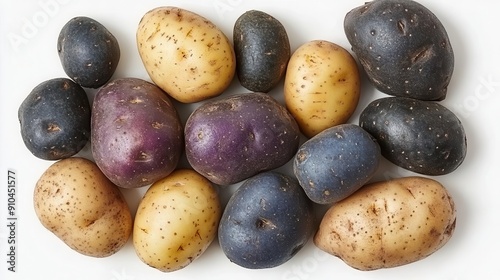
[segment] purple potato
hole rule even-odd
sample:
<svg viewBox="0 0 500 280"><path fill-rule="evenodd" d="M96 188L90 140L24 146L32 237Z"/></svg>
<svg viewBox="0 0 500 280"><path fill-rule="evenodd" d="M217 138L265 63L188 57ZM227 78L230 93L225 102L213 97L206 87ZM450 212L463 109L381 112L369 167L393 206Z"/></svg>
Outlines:
<svg viewBox="0 0 500 280"><path fill-rule="evenodd" d="M110 180L117 185L124 188L135 188L148 185L170 174L176 167L183 152L183 131L179 116L171 101L163 91L155 85L140 79L132 78L124 78L115 80L102 87L96 94L93 105L91 120L91 133L92 153L97 165Z"/></svg>
<svg viewBox="0 0 500 280"><path fill-rule="evenodd" d="M277 168L285 164L293 157L299 146L300 132L297 124L286 108L268 95L263 93L249 93L229 96L223 99L210 101L197 108L188 118L185 128L186 155L189 162L194 169L215 184L224 185L234 184L250 177L260 172Z"/></svg>

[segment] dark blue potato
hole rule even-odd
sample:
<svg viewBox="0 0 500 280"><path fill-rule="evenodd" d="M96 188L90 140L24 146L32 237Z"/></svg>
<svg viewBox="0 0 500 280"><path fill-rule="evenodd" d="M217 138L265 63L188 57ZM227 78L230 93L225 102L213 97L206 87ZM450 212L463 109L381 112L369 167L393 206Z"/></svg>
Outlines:
<svg viewBox="0 0 500 280"><path fill-rule="evenodd" d="M308 197L313 201L319 204L328 204L337 202L347 197L360 188L372 178L378 168L381 157L380 147L372 136L360 127L353 124L342 124L327 129L318 134L304 143L299 149L294 159L293 166L294 173Z"/></svg>
<svg viewBox="0 0 500 280"><path fill-rule="evenodd" d="M187 120L185 127L185 147L187 159L193 168L215 184L224 185L234 184L250 177L260 172L280 167L289 161L295 154L299 146L300 132L297 124L286 108L264 92L231 95L219 100L208 101L196 109Z"/></svg>
<svg viewBox="0 0 500 280"><path fill-rule="evenodd" d="M75 17L65 24L60 32L57 43L57 49L64 70L67 75L77 83L84 87L93 88L97 88L103 85L110 80L116 69L120 58L120 50L119 45L115 37L100 23L88 17Z"/></svg>
<svg viewBox="0 0 500 280"><path fill-rule="evenodd" d="M235 23L233 31L233 39L237 66L236 71L239 79L242 86L254 92L262 92L266 93L273 89L280 81L285 73L287 64L290 58L291 52L289 39L285 28L277 19L266 13L261 11L252 10L246 12L239 17Z"/></svg>
<svg viewBox="0 0 500 280"><path fill-rule="evenodd" d="M368 77L378 90L389 95L407 97L423 100L444 100L447 93L447 88L452 76L454 65L454 54L445 28L436 16L429 10L418 2L406 0L375 0L367 3L348 12L344 20L345 34Z"/></svg>
<svg viewBox="0 0 500 280"><path fill-rule="evenodd" d="M374 136L380 144L383 156L400 167L425 175L444 175L450 173L460 166L466 155L467 145L466 134L460 121L454 113L439 103L430 101L423 101L401 97L387 97L372 102L362 111L359 121L361 127Z"/></svg>
<svg viewBox="0 0 500 280"><path fill-rule="evenodd" d="M237 189L230 199L224 211L219 225L218 234L219 243L224 253L230 261L245 268L256 269L275 267L284 263L293 257L307 242L314 230L312 204L296 181L290 177L276 172L264 172L249 179Z"/></svg>
<svg viewBox="0 0 500 280"><path fill-rule="evenodd" d="M99 89L95 96L92 109L91 124L91 138L92 154L96 163L102 171L114 184L124 188L137 188L151 184L168 175L176 168L184 149L183 132L179 116L176 109L166 94L157 86L141 79L133 78L120 78L112 81Z"/></svg>
<svg viewBox="0 0 500 280"><path fill-rule="evenodd" d="M41 83L35 87L22 103L18 110L18 116L20 123L22 137L26 146L31 152L36 157L47 160L57 160L70 157L76 154L85 146L90 136L90 118L91 112L89 101L85 90L80 86L69 79L65 78L56 78Z"/></svg>

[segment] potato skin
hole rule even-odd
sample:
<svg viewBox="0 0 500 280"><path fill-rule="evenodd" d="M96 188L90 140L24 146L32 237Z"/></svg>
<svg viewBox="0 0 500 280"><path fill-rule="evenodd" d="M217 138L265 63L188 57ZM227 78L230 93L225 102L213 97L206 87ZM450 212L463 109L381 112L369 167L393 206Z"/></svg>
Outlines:
<svg viewBox="0 0 500 280"><path fill-rule="evenodd" d="M82 87L71 80L67 78L55 78L43 82L37 85L23 101L18 110L18 118L20 123L21 135L25 145L32 154L37 157L46 160L57 160L70 157L78 153L87 143L90 137L90 130L91 108L86 92Z"/></svg>
<svg viewBox="0 0 500 280"><path fill-rule="evenodd" d="M360 126L374 136L380 144L383 156L395 164L404 168L420 174L435 176L449 174L458 168L465 159L467 152L467 137L461 122L453 112L439 103L428 101L424 101L403 97L386 97L371 102L361 113L359 120Z"/></svg>
<svg viewBox="0 0 500 280"><path fill-rule="evenodd" d="M120 78L111 82L99 89L94 99L91 120L91 134L92 154L98 166L109 179L121 188L136 188L148 185L170 174L176 167L183 152L183 130L178 113L167 95L155 85L137 78Z"/></svg>
<svg viewBox="0 0 500 280"><path fill-rule="evenodd" d="M277 172L270 171L257 174L244 182L231 197L224 210L219 227L218 235L221 248L228 259L232 262L246 268L257 269L276 267L290 260L306 244L313 233L314 221L313 206L295 179L286 175Z"/></svg>
<svg viewBox="0 0 500 280"><path fill-rule="evenodd" d="M295 121L286 108L270 96L264 93L232 94L222 99L209 101L197 108L189 117L185 126L185 147L187 159L194 169L214 183L221 185L228 185L236 183L248 178L260 172L280 167L289 161L295 154L299 146L300 136L300 131Z"/></svg>
<svg viewBox="0 0 500 280"><path fill-rule="evenodd" d="M168 176L156 182L149 188L139 204L134 223L133 236L133 243L137 254L142 261L152 267L164 272L174 271L183 268L199 257L208 247L215 238L222 210L217 192L213 185L201 175L190 169L178 169Z"/></svg>
<svg viewBox="0 0 500 280"><path fill-rule="evenodd" d="M378 0L367 2L347 13L344 20L344 29L346 36L372 84L379 90L389 95L407 97L423 100L442 100L446 97L448 85L451 79L454 67L454 53L446 31L443 25L431 11L416 1L400 0Z"/></svg>
<svg viewBox="0 0 500 280"><path fill-rule="evenodd" d="M324 130L301 145L293 161L293 171L301 186L309 198L317 204L329 204L337 202L345 198L360 188L369 181L378 169L381 158L380 147L374 138L362 128L353 124L342 124Z"/></svg>
<svg viewBox="0 0 500 280"><path fill-rule="evenodd" d="M207 19L195 13L180 8L167 6L155 8L147 12L140 21L136 35L138 50L143 63L152 81L178 101L185 103L192 103L220 95L230 84L235 74L236 64L234 50L229 40L219 28Z"/></svg>
<svg viewBox="0 0 500 280"><path fill-rule="evenodd" d="M115 253L125 245L132 231L132 217L128 206L119 188L106 178L94 162L83 158L73 157L55 162L42 174L35 186L33 200L35 212L42 225L54 234L72 249L84 255L95 257L106 257Z"/></svg>
<svg viewBox="0 0 500 280"><path fill-rule="evenodd" d="M59 34L57 42L57 48L59 57L64 70L67 75L78 84L84 87L97 88L105 84L110 80L118 65L120 58L120 49L118 41L113 34L100 23L93 19L88 17L79 16L71 19L64 25Z"/></svg>
<svg viewBox="0 0 500 280"><path fill-rule="evenodd" d="M297 121L302 133L310 138L327 128L347 122L354 112L359 100L361 83L357 63L349 52L337 44L322 40L315 40L302 45L293 53L289 61L285 78L284 94L286 106Z"/></svg>
<svg viewBox="0 0 500 280"><path fill-rule="evenodd" d="M322 220L319 229L314 238L315 245L322 250L340 258L348 265L360 270L372 270L399 266L420 260L430 255L445 245L452 236L454 232L456 221L456 211L453 199L443 185L436 181L425 177L413 176L372 183L365 186L349 197L335 204L327 211Z"/></svg>
<svg viewBox="0 0 500 280"><path fill-rule="evenodd" d="M236 70L241 85L251 91L267 93L275 87L285 75L287 64L290 58L291 50L289 39L285 27L274 17L264 12L255 10L244 12L236 21L233 30L233 39L237 65Z"/></svg>

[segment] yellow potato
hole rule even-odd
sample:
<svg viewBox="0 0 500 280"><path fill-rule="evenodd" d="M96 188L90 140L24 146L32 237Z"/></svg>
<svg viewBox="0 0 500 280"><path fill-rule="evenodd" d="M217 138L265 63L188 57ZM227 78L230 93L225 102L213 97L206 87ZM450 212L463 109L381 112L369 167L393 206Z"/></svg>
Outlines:
<svg viewBox="0 0 500 280"><path fill-rule="evenodd" d="M234 51L230 42L223 32L210 21L195 13L177 7L159 7L147 12L140 21L136 35L137 44L140 56L147 71L152 81L178 101L185 103L195 102L219 95L229 86L235 74L236 61Z"/></svg>
<svg viewBox="0 0 500 280"><path fill-rule="evenodd" d="M109 181L92 161L82 158L73 157L61 160L51 165L38 180L34 190L34 206L36 214L42 224L71 248L82 254L94 257L105 257L113 254L123 247L129 238L132 231L132 217L128 206L118 187Z"/></svg>
<svg viewBox="0 0 500 280"><path fill-rule="evenodd" d="M296 120L303 134L308 137L312 137L327 128L340 124L346 123L356 109L359 100L360 90L360 78L357 63L348 51L334 43L322 40L315 40L307 43L299 47L292 55L289 61L285 77L284 92L286 106Z"/></svg>
<svg viewBox="0 0 500 280"><path fill-rule="evenodd" d="M222 212L218 194L212 184L204 177L190 169L181 169L175 171L165 178L153 184L148 190L141 201L136 214L133 232L133 243L137 254L142 261L152 267L164 272L174 271L183 268L199 257L208 247L216 236L217 228Z"/></svg>
<svg viewBox="0 0 500 280"><path fill-rule="evenodd" d="M382 182L373 183L365 186L351 196L335 204L327 211L322 220L319 229L314 238L315 245L322 250L340 258L349 265L360 270L372 270L400 266L423 259L433 253L446 244L453 234L456 220L456 212L453 199L445 188L437 181L422 177L408 177Z"/></svg>

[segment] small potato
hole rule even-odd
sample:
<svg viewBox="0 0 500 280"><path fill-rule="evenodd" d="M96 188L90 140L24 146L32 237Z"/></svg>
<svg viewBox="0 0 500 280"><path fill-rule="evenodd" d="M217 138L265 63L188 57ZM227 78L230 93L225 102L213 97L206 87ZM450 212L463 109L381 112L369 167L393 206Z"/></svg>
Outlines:
<svg viewBox="0 0 500 280"><path fill-rule="evenodd" d="M217 234L217 229L222 212L218 194L212 184L202 176L190 169L181 169L175 171L165 178L154 183L148 190L141 201L136 214L133 232L133 243L137 254L142 261L152 267L164 272L168 272L178 270L188 265L202 254L209 246Z"/></svg>
<svg viewBox="0 0 500 280"><path fill-rule="evenodd" d="M373 183L365 186L349 197L333 205L324 216L314 240L316 246L325 251L340 258L349 265L360 270L372 270L400 266L423 259L433 253L446 244L454 232L456 219L456 212L453 199L444 187L437 181L422 177L408 177Z"/></svg>
<svg viewBox="0 0 500 280"><path fill-rule="evenodd" d="M319 40L306 43L297 49L290 58L285 77L284 93L286 106L297 121L303 134L308 137L312 137L327 128L340 124L346 123L356 109L360 94L360 78L357 63L348 51L336 44L326 41Z"/></svg>
<svg viewBox="0 0 500 280"><path fill-rule="evenodd" d="M158 7L146 13L140 21L136 36L139 53L143 63L152 81L178 101L185 103L192 103L220 95L230 84L235 74L236 62L234 51L230 42L223 32L210 21L195 13L177 7Z"/></svg>
<svg viewBox="0 0 500 280"><path fill-rule="evenodd" d="M74 250L82 254L94 257L104 257L112 255L125 245L132 231L132 219L130 211L119 188L106 178L96 165L92 161L82 158L73 157L58 161L50 166L42 175L35 186L34 195L34 206L36 214L43 226L49 230Z"/></svg>

